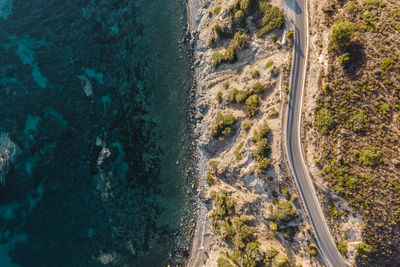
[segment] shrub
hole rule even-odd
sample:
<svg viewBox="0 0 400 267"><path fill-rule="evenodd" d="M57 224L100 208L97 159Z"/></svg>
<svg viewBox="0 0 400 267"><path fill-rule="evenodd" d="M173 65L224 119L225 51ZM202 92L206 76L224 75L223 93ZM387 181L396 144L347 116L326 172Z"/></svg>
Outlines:
<svg viewBox="0 0 400 267"><path fill-rule="evenodd" d="M207 171L206 182L209 186L212 186L214 183L214 178L210 171L208 173Z"/></svg>
<svg viewBox="0 0 400 267"><path fill-rule="evenodd" d="M230 134L232 130L231 126L237 121L237 118L230 113L224 115L220 112L218 112L216 118L214 125L211 131L211 136L214 138L218 138L222 136Z"/></svg>
<svg viewBox="0 0 400 267"><path fill-rule="evenodd" d="M242 156L241 151L244 145L244 142L241 142L235 150L234 153L236 161L240 161L242 158Z"/></svg>
<svg viewBox="0 0 400 267"><path fill-rule="evenodd" d="M371 166L375 164L379 161L380 155L379 151L374 147L371 146L364 148L361 152L359 156L359 161L364 165Z"/></svg>
<svg viewBox="0 0 400 267"><path fill-rule="evenodd" d="M217 16L221 11L222 10L221 6L217 6L216 8L215 6L214 12Z"/></svg>
<svg viewBox="0 0 400 267"><path fill-rule="evenodd" d="M248 97L252 95L253 92L250 89L246 88L242 90L237 90L235 97L235 102L238 103L244 103Z"/></svg>
<svg viewBox="0 0 400 267"><path fill-rule="evenodd" d="M212 64L214 68L217 68L220 64L225 63L233 63L237 61L237 51L246 47L247 47L249 40L247 34L243 32L237 32L234 37L234 38L230 43L224 54L222 54L218 52L213 53L212 58Z"/></svg>
<svg viewBox="0 0 400 267"><path fill-rule="evenodd" d="M315 119L315 125L320 132L325 135L326 135L332 130L335 128L335 123L333 115L331 110L327 108L323 107L317 111Z"/></svg>
<svg viewBox="0 0 400 267"><path fill-rule="evenodd" d="M211 195L214 201L214 208L211 216L214 220L223 219L227 216L232 214L233 208L234 210L234 205L232 200L231 198L225 190L222 190L218 192L212 192Z"/></svg>
<svg viewBox="0 0 400 267"><path fill-rule="evenodd" d="M380 113L385 113L389 111L390 109L390 105L387 103L381 103L383 104L379 105L378 110Z"/></svg>
<svg viewBox="0 0 400 267"><path fill-rule="evenodd" d="M357 256L359 256L363 258L369 259L373 258L374 254L374 250L373 250L372 246L366 243L362 242L362 243L358 245L356 249L357 251Z"/></svg>
<svg viewBox="0 0 400 267"><path fill-rule="evenodd" d="M258 70L254 70L251 75L253 79L261 77L260 76L260 72Z"/></svg>
<svg viewBox="0 0 400 267"><path fill-rule="evenodd" d="M352 131L357 132L361 131L365 126L367 124L368 120L367 116L361 111L354 111L350 113L345 125L346 127L351 129Z"/></svg>
<svg viewBox="0 0 400 267"><path fill-rule="evenodd" d="M220 267L233 267L235 266L231 264L227 259L221 257L219 258L218 258L217 262L217 266Z"/></svg>
<svg viewBox="0 0 400 267"><path fill-rule="evenodd" d="M332 29L332 33L330 37L330 41L329 45L331 49L333 49L345 46L349 44L352 40L354 35L355 29L355 28L354 24L348 21L338 20L334 25Z"/></svg>
<svg viewBox="0 0 400 267"><path fill-rule="evenodd" d="M271 60L269 60L266 65L267 68L269 68L273 66L274 62Z"/></svg>
<svg viewBox="0 0 400 267"><path fill-rule="evenodd" d="M256 82L253 86L254 91L258 94L260 94L264 93L265 89L265 87L260 83L262 82Z"/></svg>
<svg viewBox="0 0 400 267"><path fill-rule="evenodd" d="M271 231L275 231L274 232L278 231L278 225L274 222L271 221L270 223L270 227L269 227Z"/></svg>
<svg viewBox="0 0 400 267"><path fill-rule="evenodd" d="M272 264L276 256L280 254L279 253L274 247L270 247L266 252L265 260L264 261L267 267L268 266L272 266Z"/></svg>
<svg viewBox="0 0 400 267"><path fill-rule="evenodd" d="M270 129L267 123L268 122L264 122L264 124L260 127L258 131L254 131L254 133L253 140L257 142L258 141L262 139L268 139L268 136L270 132Z"/></svg>
<svg viewBox="0 0 400 267"><path fill-rule="evenodd" d="M275 262L276 266L279 267L289 267L290 265L288 258L284 255L278 255L280 256L276 257Z"/></svg>
<svg viewBox="0 0 400 267"><path fill-rule="evenodd" d="M223 102L222 101L222 91L218 91L216 95L216 98L219 103Z"/></svg>
<svg viewBox="0 0 400 267"><path fill-rule="evenodd" d="M337 248L339 251L340 252L345 255L346 253L347 255L348 249L347 243L345 243L341 241L340 240L337 244Z"/></svg>
<svg viewBox="0 0 400 267"><path fill-rule="evenodd" d="M339 218L343 215L345 214L345 213L336 208L334 205L329 205L328 209L332 218L335 220Z"/></svg>
<svg viewBox="0 0 400 267"><path fill-rule="evenodd" d="M274 66L273 65L270 69L271 74L272 76L276 76L279 72L277 68Z"/></svg>
<svg viewBox="0 0 400 267"><path fill-rule="evenodd" d="M339 56L338 60L340 65L344 67L345 67L349 64L350 60L350 53L347 52Z"/></svg>
<svg viewBox="0 0 400 267"><path fill-rule="evenodd" d="M247 34L244 32L238 32L234 34L233 44L231 41L230 46L234 46L235 49L242 49L247 47L249 42L249 38Z"/></svg>
<svg viewBox="0 0 400 267"><path fill-rule="evenodd" d="M254 230L248 225L250 221L250 219L243 215L242 216L233 220L234 229L235 231L235 235L232 241L236 248L240 249L244 249L245 248L247 243L251 242L254 238Z"/></svg>
<svg viewBox="0 0 400 267"><path fill-rule="evenodd" d="M314 257L318 256L319 252L317 247L311 243L309 243L308 248L308 253L310 258L316 258Z"/></svg>
<svg viewBox="0 0 400 267"><path fill-rule="evenodd" d="M247 98L245 102L246 104L246 110L250 117L254 117L258 112L258 108L259 104L258 96L256 95L251 95L251 96Z"/></svg>
<svg viewBox="0 0 400 267"><path fill-rule="evenodd" d="M225 90L229 88L229 84L230 85L228 81L227 81L222 84L222 85Z"/></svg>
<svg viewBox="0 0 400 267"><path fill-rule="evenodd" d="M259 29L256 34L257 37L260 38L264 37L265 35L274 30L280 28L282 28L284 23L284 15L283 13L278 7L274 6L267 2L259 2L262 15L261 23L259 25Z"/></svg>
<svg viewBox="0 0 400 267"><path fill-rule="evenodd" d="M276 209L271 215L271 219L273 220L277 220L283 222L288 222L294 219L296 214L296 213L292 205L289 201L282 201L278 202Z"/></svg>
<svg viewBox="0 0 400 267"><path fill-rule="evenodd" d="M277 41L277 36L276 38L275 34L271 34L271 39L273 43L276 43Z"/></svg>
<svg viewBox="0 0 400 267"><path fill-rule="evenodd" d="M386 58L388 59L383 60L381 64L382 69L386 71L390 71L392 68L392 60L390 58Z"/></svg>
<svg viewBox="0 0 400 267"><path fill-rule="evenodd" d="M247 132L251 127L251 125L249 121L244 121L242 125L243 129Z"/></svg>
<svg viewBox="0 0 400 267"><path fill-rule="evenodd" d="M291 40L293 40L294 34L294 32L293 31L289 31L287 35L287 38Z"/></svg>
<svg viewBox="0 0 400 267"><path fill-rule="evenodd" d="M335 9L336 9L336 5L335 2L331 1L330 1L326 2L326 3L322 9L323 12L328 14L332 14Z"/></svg>
<svg viewBox="0 0 400 267"><path fill-rule="evenodd" d="M224 59L224 55L219 52L214 52L212 56L212 65L214 68L218 67L222 62L223 64Z"/></svg>
<svg viewBox="0 0 400 267"><path fill-rule="evenodd" d="M233 88L229 93L228 98L228 102L231 103L236 103L236 97L240 92L237 88Z"/></svg>
<svg viewBox="0 0 400 267"><path fill-rule="evenodd" d="M245 13L241 10L239 10L235 12L233 17L234 21L234 23L241 25L244 24L245 20Z"/></svg>

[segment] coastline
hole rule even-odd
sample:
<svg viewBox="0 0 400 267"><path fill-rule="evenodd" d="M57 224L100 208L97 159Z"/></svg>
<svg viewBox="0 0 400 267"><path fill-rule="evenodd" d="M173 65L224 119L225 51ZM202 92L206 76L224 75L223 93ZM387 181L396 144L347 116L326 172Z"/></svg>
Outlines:
<svg viewBox="0 0 400 267"><path fill-rule="evenodd" d="M203 0L185 0L187 25L187 35L190 43L193 79L193 89L194 95L192 95L193 107L192 119L191 117L193 127L192 132L195 149L194 154L197 183L197 191L195 205L197 215L196 218L196 224L191 243L188 260L186 262L186 266L199 266L207 256L206 248L210 243L209 239L210 235L207 231L209 221L207 217L207 208L201 198L201 193L204 188L204 183L208 165L208 160L198 145L198 141L201 134L196 126L196 116L198 113L198 104L196 103L199 95L199 84L198 69L194 67L198 57L195 47L196 38L195 37L199 24L197 17Z"/></svg>

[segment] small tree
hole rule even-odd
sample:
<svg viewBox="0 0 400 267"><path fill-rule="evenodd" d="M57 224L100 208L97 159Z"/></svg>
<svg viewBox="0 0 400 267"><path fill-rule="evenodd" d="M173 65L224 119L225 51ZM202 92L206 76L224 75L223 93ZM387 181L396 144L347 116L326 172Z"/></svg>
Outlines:
<svg viewBox="0 0 400 267"><path fill-rule="evenodd" d="M342 47L348 45L352 40L354 36L355 29L354 24L348 21L338 20L340 21L336 22L332 29L332 33L330 37L330 49L334 49Z"/></svg>

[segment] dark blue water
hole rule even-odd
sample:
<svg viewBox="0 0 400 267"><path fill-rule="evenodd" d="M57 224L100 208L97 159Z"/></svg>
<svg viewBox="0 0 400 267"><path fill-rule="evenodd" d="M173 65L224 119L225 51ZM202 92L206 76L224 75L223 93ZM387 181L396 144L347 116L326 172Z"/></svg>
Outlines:
<svg viewBox="0 0 400 267"><path fill-rule="evenodd" d="M185 257L189 244L190 223L193 217L191 198L192 185L190 140L187 119L191 81L190 64L186 47L178 43L184 34L184 6L182 0L23 0L0 0L0 182L0 266L152 266L179 265Z"/></svg>

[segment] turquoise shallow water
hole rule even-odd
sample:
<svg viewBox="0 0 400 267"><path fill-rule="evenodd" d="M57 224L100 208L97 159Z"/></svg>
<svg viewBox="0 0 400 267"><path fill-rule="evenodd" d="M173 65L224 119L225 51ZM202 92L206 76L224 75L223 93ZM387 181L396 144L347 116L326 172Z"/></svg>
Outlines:
<svg viewBox="0 0 400 267"><path fill-rule="evenodd" d="M188 254L190 223L193 217L190 131L187 118L190 102L191 73L187 47L179 43L184 35L184 3L178 0L139 0L135 1L121 0L22 1L0 0L0 181L4 182L0 187L0 266L160 266L181 264Z"/></svg>

